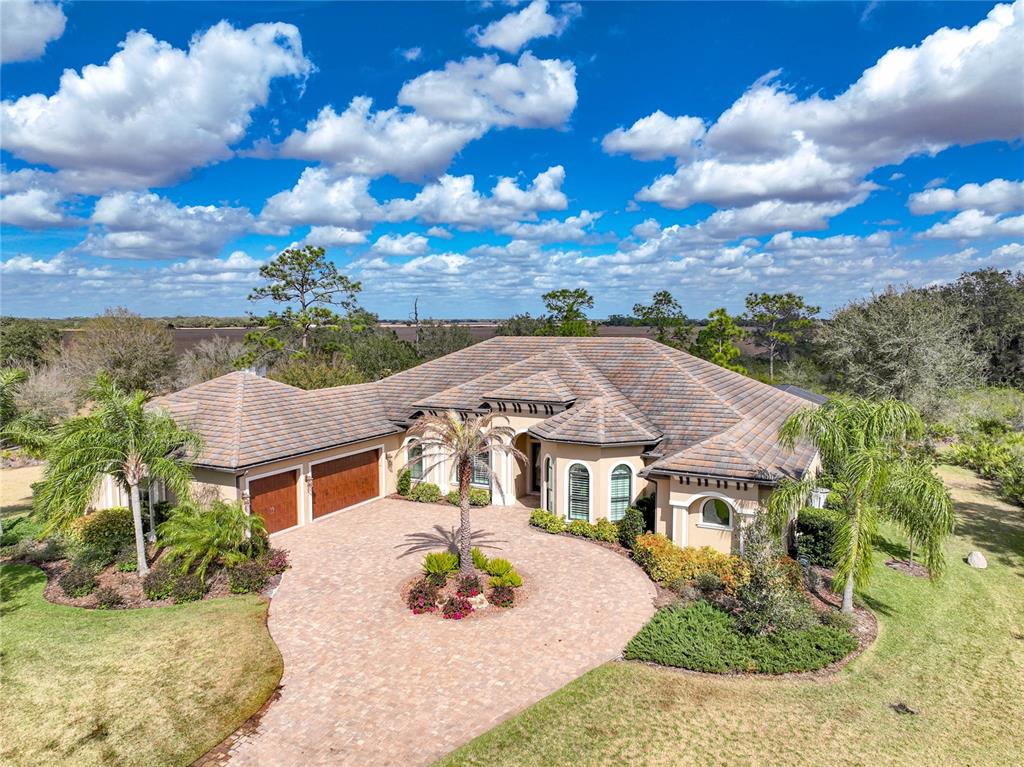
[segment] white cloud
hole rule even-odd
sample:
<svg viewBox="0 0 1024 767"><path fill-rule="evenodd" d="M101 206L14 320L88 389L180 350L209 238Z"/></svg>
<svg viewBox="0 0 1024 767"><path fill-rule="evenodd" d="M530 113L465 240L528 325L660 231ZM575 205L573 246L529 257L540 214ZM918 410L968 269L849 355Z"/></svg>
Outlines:
<svg viewBox="0 0 1024 767"><path fill-rule="evenodd" d="M1003 213L1024 210L1024 182L995 179L984 184L968 183L955 190L947 188L936 188L913 194L909 198L908 206L912 213L922 215L945 211L976 209L992 213Z"/></svg>
<svg viewBox="0 0 1024 767"><path fill-rule="evenodd" d="M0 273L8 275L19 274L34 275L51 275L62 274L66 270L68 261L65 256L61 255L56 256L49 260L37 259L27 255L18 255L0 261Z"/></svg>
<svg viewBox="0 0 1024 767"><path fill-rule="evenodd" d="M659 160L668 157L683 159L691 157L694 153L696 143L702 139L705 133L704 121L696 117L684 116L674 118L658 110L648 116L639 119L628 129L620 127L606 135L602 141L602 149L609 154L627 154L638 160Z"/></svg>
<svg viewBox="0 0 1024 767"><path fill-rule="evenodd" d="M554 166L537 175L527 187L521 188L513 178L503 177L499 179L488 197L475 190L473 175L458 176L444 175L436 182L426 186L412 199L397 199L386 203L387 221L401 221L415 219L427 224L446 224L462 229L478 230L495 227L521 220L535 220L537 211L566 209L568 202L560 187L566 178L563 166Z"/></svg>
<svg viewBox="0 0 1024 767"><path fill-rule="evenodd" d="M27 189L27 190L5 195L0 200L0 223L31 229L65 226L80 223L66 218L61 207L62 197L57 191L38 188Z"/></svg>
<svg viewBox="0 0 1024 767"><path fill-rule="evenodd" d="M424 254L429 250L429 242L426 237L413 233L403 235L387 234L379 237L370 248L371 253L384 256L403 257L416 256Z"/></svg>
<svg viewBox="0 0 1024 767"><path fill-rule="evenodd" d="M47 0L3 0L0 4L0 62L4 63L33 60L42 56L48 43L60 38L65 28L66 18L58 2L51 2Z"/></svg>
<svg viewBox="0 0 1024 767"><path fill-rule="evenodd" d="M326 248L332 247L363 244L367 242L367 236L365 232L334 226L313 226L299 245L312 245Z"/></svg>
<svg viewBox="0 0 1024 767"><path fill-rule="evenodd" d="M431 237L448 240L454 237L452 233L443 227L439 226L433 226L427 229L426 234Z"/></svg>
<svg viewBox="0 0 1024 767"><path fill-rule="evenodd" d="M552 219L534 223L515 222L507 225L498 230L502 234L513 237L518 240L533 240L547 243L564 242L578 242L584 240L591 231L593 226L602 214L583 210L576 216L570 216L562 220L558 219Z"/></svg>
<svg viewBox="0 0 1024 767"><path fill-rule="evenodd" d="M558 15L549 14L547 0L534 0L519 12L513 12L489 24L484 28L475 27L469 31L478 46L486 48L497 48L508 53L516 53L531 39L562 35L572 20L581 14L583 8L577 3L560 3Z"/></svg>
<svg viewBox="0 0 1024 767"><path fill-rule="evenodd" d="M786 202L779 200L766 200L747 207L725 209L717 211L703 221L695 225L694 229L712 238L720 240L731 240L744 236L759 236L784 230L799 231L825 230L829 219L862 202L866 195L861 195L849 201L809 202Z"/></svg>
<svg viewBox="0 0 1024 767"><path fill-rule="evenodd" d="M108 258L167 259L186 257L213 258L232 239L252 228L253 218L247 209L212 206L180 206L153 193L117 192L106 195L97 201L91 221L99 227L99 233L91 234L80 247L84 251Z"/></svg>
<svg viewBox="0 0 1024 767"><path fill-rule="evenodd" d="M264 222L294 226L313 224L359 230L366 230L382 216L378 202L368 193L370 179L362 176L335 176L328 168L306 168L293 188L276 194L267 200L260 217Z"/></svg>
<svg viewBox="0 0 1024 767"><path fill-rule="evenodd" d="M405 60L410 62L418 60L422 54L422 49L419 47L410 47L412 48L402 49L398 52Z"/></svg>
<svg viewBox="0 0 1024 767"><path fill-rule="evenodd" d="M959 213L945 223L937 223L917 236L924 239L953 239L962 240L995 237L1024 236L1024 215L1000 217L980 210L968 209Z"/></svg>
<svg viewBox="0 0 1024 767"><path fill-rule="evenodd" d="M235 250L225 259L200 258L194 258L172 264L166 269L171 273L182 273L186 274L201 273L243 272L250 273L256 272L264 262L254 259L242 250Z"/></svg>
<svg viewBox="0 0 1024 767"><path fill-rule="evenodd" d="M286 23L258 24L240 30L223 21L193 37L188 51L179 50L143 31L131 32L106 64L85 66L80 73L65 69L57 92L48 97L38 93L2 103L0 119L5 149L23 159L61 169L62 184L87 193L165 185L185 175L189 170L232 156L231 146L243 138L251 121L250 112L267 103L270 81L278 77L303 77L311 71L311 63L303 56L299 29Z"/></svg>
<svg viewBox="0 0 1024 767"><path fill-rule="evenodd" d="M435 121L411 112L404 112L397 108L372 112L372 98L358 97L353 99L345 111L338 115L331 106L324 107L315 119L309 122L304 130L295 130L280 146L282 156L321 161L333 165L336 171L374 177L391 173L402 180L417 181L426 176L435 176L447 169L455 155L468 143L484 134L486 127L479 125L456 124Z"/></svg>
<svg viewBox="0 0 1024 767"><path fill-rule="evenodd" d="M759 80L709 127L704 142L693 164L682 164L673 175L659 177L637 196L675 209L706 201L715 204L747 204L776 198L793 202L836 200L866 190L865 175L880 166L899 163L915 154L934 154L948 147L993 140L1011 141L1021 137L1024 123L1024 88L1020 88L1020 52L1024 47L1024 1L1012 5L996 5L979 24L959 29L941 28L913 48L892 48L844 92L831 99L815 95L802 99L775 81L776 71Z"/></svg>
<svg viewBox="0 0 1024 767"><path fill-rule="evenodd" d="M413 107L418 113L437 121L501 127L540 128L562 127L576 107L575 67L571 61L538 59L528 51L521 55L517 63L500 63L495 55L467 58L460 62L448 62L443 70L430 71L404 84L398 96L398 104Z"/></svg>

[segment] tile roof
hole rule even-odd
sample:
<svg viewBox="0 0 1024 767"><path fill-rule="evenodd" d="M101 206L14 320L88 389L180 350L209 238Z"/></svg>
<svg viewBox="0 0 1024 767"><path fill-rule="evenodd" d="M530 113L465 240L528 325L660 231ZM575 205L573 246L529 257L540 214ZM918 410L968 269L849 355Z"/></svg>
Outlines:
<svg viewBox="0 0 1024 767"><path fill-rule="evenodd" d="M306 392L247 373L234 373L156 400L208 436L204 463L233 468L398 431L422 410L452 408L471 411L485 408L484 402L502 399L573 404L532 427L531 432L542 439L599 445L644 444L656 460L644 470L649 473L690 473L770 482L781 476L797 476L813 461L814 449L802 445L792 452L782 450L774 439L779 427L791 412L810 405L806 400L645 338L496 337L373 383Z"/></svg>

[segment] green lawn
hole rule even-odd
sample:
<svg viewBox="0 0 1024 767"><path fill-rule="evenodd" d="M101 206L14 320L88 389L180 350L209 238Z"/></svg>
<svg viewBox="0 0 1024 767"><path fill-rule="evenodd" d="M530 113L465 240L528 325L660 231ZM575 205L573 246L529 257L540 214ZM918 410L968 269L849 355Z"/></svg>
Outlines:
<svg viewBox="0 0 1024 767"><path fill-rule="evenodd" d="M958 533L948 544L948 574L937 586L882 566L890 551L903 551L895 535L885 541L870 588L862 598L879 614L880 634L875 644L840 673L827 679L719 677L618 662L601 666L442 760L441 765L724 765L942 765L1001 766L1021 763L1024 714L1024 511L997 500L990 489L965 470L943 467L942 472L958 503ZM962 560L973 549L984 551L990 565L986 571L972 570ZM889 706L902 700L919 714L899 715Z"/></svg>
<svg viewBox="0 0 1024 767"><path fill-rule="evenodd" d="M275 689L282 672L282 659L266 628L267 603L255 596L219 599L178 606L120 611L96 611L51 604L43 599L44 573L35 567L12 565L0 567L0 687L2 694L0 709L0 765L186 765L203 754L255 712Z"/></svg>

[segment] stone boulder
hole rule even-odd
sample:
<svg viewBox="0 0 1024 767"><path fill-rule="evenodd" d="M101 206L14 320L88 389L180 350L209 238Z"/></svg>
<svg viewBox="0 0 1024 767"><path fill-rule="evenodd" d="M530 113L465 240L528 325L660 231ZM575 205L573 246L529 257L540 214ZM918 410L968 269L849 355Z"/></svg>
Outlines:
<svg viewBox="0 0 1024 767"><path fill-rule="evenodd" d="M987 569L987 563L986 559L980 551L972 551L967 558L967 562L969 566L979 569Z"/></svg>

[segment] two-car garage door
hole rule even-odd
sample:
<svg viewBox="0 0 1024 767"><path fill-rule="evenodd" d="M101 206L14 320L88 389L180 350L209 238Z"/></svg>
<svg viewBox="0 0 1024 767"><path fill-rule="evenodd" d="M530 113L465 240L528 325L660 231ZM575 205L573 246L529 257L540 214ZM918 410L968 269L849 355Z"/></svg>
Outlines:
<svg viewBox="0 0 1024 767"><path fill-rule="evenodd" d="M376 497L380 494L379 485L379 450L369 450L312 465L312 478L313 518L318 517ZM263 518L268 531L272 533L297 525L299 521L298 470L290 470L250 480L248 484L252 511Z"/></svg>

